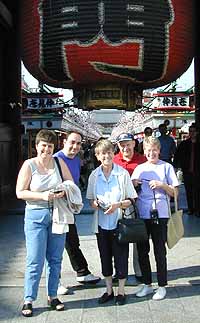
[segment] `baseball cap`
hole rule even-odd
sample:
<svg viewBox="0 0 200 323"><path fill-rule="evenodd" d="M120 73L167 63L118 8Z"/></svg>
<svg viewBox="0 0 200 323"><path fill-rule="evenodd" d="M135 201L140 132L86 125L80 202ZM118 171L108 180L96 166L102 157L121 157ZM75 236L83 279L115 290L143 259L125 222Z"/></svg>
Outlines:
<svg viewBox="0 0 200 323"><path fill-rule="evenodd" d="M134 140L134 135L133 135L130 133L123 133L119 135L116 139L117 142L126 141Z"/></svg>

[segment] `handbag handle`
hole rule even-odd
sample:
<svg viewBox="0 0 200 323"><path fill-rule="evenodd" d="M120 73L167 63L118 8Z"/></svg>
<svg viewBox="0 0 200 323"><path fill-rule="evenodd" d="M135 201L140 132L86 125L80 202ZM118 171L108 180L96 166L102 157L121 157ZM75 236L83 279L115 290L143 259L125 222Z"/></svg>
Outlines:
<svg viewBox="0 0 200 323"><path fill-rule="evenodd" d="M135 217L133 215L132 218L134 218L139 218L139 213L136 206L135 202L133 198L127 198L127 200L130 200L134 210ZM133 214L133 212L128 214L125 214L125 209L123 209L122 212L122 218L124 218Z"/></svg>

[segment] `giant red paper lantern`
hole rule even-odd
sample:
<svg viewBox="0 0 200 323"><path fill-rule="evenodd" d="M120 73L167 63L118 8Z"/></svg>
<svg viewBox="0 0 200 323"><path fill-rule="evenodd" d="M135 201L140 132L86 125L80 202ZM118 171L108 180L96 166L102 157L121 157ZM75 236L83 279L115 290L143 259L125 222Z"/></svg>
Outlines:
<svg viewBox="0 0 200 323"><path fill-rule="evenodd" d="M168 83L178 78L190 65L193 55L193 50L192 46L193 34L192 0L112 0L70 0L66 1L60 0L22 0L22 40L23 62L32 75L42 82L55 87L71 88L79 91L80 95L89 99L81 103L92 101L97 102L101 99L119 99L117 89L123 88L121 95L129 102L134 89L140 89L157 87ZM95 89L92 94L91 89Z"/></svg>

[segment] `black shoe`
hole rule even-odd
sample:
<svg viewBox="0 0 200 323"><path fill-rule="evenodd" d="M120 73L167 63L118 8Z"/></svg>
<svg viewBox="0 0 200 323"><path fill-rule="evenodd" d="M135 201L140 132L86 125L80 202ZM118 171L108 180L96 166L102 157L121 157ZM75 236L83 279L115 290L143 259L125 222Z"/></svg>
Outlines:
<svg viewBox="0 0 200 323"><path fill-rule="evenodd" d="M188 209L188 213L187 211L188 215L193 215L194 214L194 210L190 209Z"/></svg>
<svg viewBox="0 0 200 323"><path fill-rule="evenodd" d="M64 310L64 305L58 298L54 298L56 299L48 300L48 306L49 306L51 310L62 311Z"/></svg>
<svg viewBox="0 0 200 323"><path fill-rule="evenodd" d="M126 302L126 295L120 295L120 294L116 296L115 300L115 304L118 305L124 305Z"/></svg>
<svg viewBox="0 0 200 323"><path fill-rule="evenodd" d="M22 308L22 311L21 312L23 316L28 317L32 317L33 313L32 303L25 303Z"/></svg>
<svg viewBox="0 0 200 323"><path fill-rule="evenodd" d="M139 276L135 275L135 278L138 282L143 283L143 279L142 276Z"/></svg>
<svg viewBox="0 0 200 323"><path fill-rule="evenodd" d="M112 291L113 292L109 295L107 292L105 293L99 298L98 303L101 304L105 303L113 299L114 297L114 292Z"/></svg>

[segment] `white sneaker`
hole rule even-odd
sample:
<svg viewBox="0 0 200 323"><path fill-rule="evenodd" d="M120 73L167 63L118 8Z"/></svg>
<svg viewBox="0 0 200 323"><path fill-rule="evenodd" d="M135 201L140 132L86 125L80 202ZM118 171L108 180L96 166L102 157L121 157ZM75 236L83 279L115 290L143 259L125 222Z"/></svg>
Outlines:
<svg viewBox="0 0 200 323"><path fill-rule="evenodd" d="M155 291L157 292L153 295L152 299L155 300L161 300L165 298L166 294L166 288L164 287L160 287Z"/></svg>
<svg viewBox="0 0 200 323"><path fill-rule="evenodd" d="M57 295L64 295L68 294L68 288L64 287L66 286L61 285L60 281L58 287L57 291Z"/></svg>
<svg viewBox="0 0 200 323"><path fill-rule="evenodd" d="M137 297L143 297L149 294L153 293L153 287L148 285L144 285L136 294Z"/></svg>
<svg viewBox="0 0 200 323"><path fill-rule="evenodd" d="M93 283L95 284L101 280L101 278L97 276L94 276L93 274L89 274L85 276L77 276L77 282L82 283Z"/></svg>

